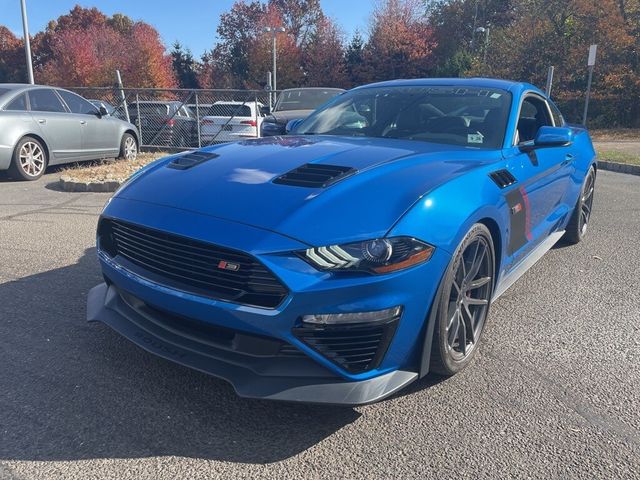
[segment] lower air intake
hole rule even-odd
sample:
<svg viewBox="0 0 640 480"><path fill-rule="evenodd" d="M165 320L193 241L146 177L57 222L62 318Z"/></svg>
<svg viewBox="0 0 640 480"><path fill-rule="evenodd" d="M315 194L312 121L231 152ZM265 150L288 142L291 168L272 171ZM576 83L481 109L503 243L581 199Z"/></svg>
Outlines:
<svg viewBox="0 0 640 480"><path fill-rule="evenodd" d="M310 347L322 355L350 373L361 373L378 367L384 357L395 332L399 318L397 317L380 324L329 326L320 326L316 327L306 326L293 329L294 335Z"/></svg>

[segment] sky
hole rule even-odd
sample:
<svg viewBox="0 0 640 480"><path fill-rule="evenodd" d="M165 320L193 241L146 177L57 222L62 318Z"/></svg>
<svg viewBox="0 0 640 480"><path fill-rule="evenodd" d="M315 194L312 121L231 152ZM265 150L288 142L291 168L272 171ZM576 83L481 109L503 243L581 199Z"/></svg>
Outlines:
<svg viewBox="0 0 640 480"><path fill-rule="evenodd" d="M86 7L96 7L107 15L122 13L136 20L142 20L154 26L160 33L168 48L177 40L186 47L190 48L197 58L216 43L216 30L220 14L230 9L235 0L26 0L30 34L43 30L49 21L69 12L77 4ZM339 24L349 38L358 29L362 32L366 31L370 14L376 0L320 0L325 13ZM19 0L0 0L0 25L5 25L18 36L22 38L22 24Z"/></svg>

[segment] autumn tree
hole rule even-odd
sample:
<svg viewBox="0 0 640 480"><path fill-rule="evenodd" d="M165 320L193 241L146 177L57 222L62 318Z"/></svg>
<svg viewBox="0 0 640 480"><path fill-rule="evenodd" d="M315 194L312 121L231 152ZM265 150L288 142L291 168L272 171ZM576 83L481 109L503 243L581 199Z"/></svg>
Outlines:
<svg viewBox="0 0 640 480"><path fill-rule="evenodd" d="M83 8L77 5L68 13L49 23L44 31L37 34L33 40L33 57L36 80L41 83L66 86L109 86L114 84L116 68L121 71L126 85L134 87L151 87L162 88L173 87L176 83L172 68L172 59L167 53L158 33L154 28L143 22L134 22L127 16L118 14L108 17L95 8Z"/></svg>
<svg viewBox="0 0 640 480"><path fill-rule="evenodd" d="M305 79L304 83L308 86L326 86L329 78L331 82L331 86L340 87L348 86L346 66L342 35L335 23L326 17L322 17L318 22L315 30L308 39L308 44L303 53L303 64Z"/></svg>
<svg viewBox="0 0 640 480"><path fill-rule="evenodd" d="M18 39L6 26L0 26L0 83L26 82L26 66L22 40Z"/></svg>
<svg viewBox="0 0 640 480"><path fill-rule="evenodd" d="M371 65L372 80L384 80L400 78L411 78L425 75L433 62L432 53L436 43L432 28L427 21L423 2L419 0L385 0L377 6L372 16L369 39L365 50L367 62Z"/></svg>

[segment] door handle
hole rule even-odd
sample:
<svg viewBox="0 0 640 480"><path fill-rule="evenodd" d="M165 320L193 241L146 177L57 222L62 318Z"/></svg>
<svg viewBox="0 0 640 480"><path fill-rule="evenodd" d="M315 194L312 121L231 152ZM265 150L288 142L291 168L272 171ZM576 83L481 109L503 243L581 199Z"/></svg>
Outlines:
<svg viewBox="0 0 640 480"><path fill-rule="evenodd" d="M38 123L41 124L46 124L46 119L38 119Z"/></svg>
<svg viewBox="0 0 640 480"><path fill-rule="evenodd" d="M80 123L82 125L86 125L87 122L85 120L81 120Z"/></svg>
<svg viewBox="0 0 640 480"><path fill-rule="evenodd" d="M561 165L564 166L565 166L573 162L574 158L575 158L573 154L567 154L565 157L565 158Z"/></svg>

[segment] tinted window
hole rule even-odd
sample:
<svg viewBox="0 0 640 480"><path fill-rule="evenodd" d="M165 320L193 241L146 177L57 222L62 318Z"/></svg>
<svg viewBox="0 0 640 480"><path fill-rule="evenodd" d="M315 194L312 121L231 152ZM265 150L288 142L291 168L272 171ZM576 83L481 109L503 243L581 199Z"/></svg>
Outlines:
<svg viewBox="0 0 640 480"><path fill-rule="evenodd" d="M309 90L302 89L282 92L278 98L274 111L303 110L314 110L343 91L330 89L324 90L320 89L316 90Z"/></svg>
<svg viewBox="0 0 640 480"><path fill-rule="evenodd" d="M546 104L541 98L535 96L531 96L524 99L521 108L517 126L517 143L524 143L534 140L538 131L541 126L552 126L552 122L547 109Z"/></svg>
<svg viewBox="0 0 640 480"><path fill-rule="evenodd" d="M216 104L218 105L213 105L207 109L206 115L213 116L229 117L233 116L248 117L252 117L251 108L247 105L225 104Z"/></svg>
<svg viewBox="0 0 640 480"><path fill-rule="evenodd" d="M31 108L32 111L47 112L66 112L65 108L53 90L47 89L40 89L36 90L32 90L28 92Z"/></svg>
<svg viewBox="0 0 640 480"><path fill-rule="evenodd" d="M92 104L88 101L81 97L71 92L63 91L58 90L59 95L60 94L72 113L83 114L91 114L95 115L97 112L97 108Z"/></svg>
<svg viewBox="0 0 640 480"><path fill-rule="evenodd" d="M17 111L27 111L27 107L26 96L25 94L21 94L8 104L5 108L6 110Z"/></svg>
<svg viewBox="0 0 640 480"><path fill-rule="evenodd" d="M169 113L169 106L165 104L148 104L140 103L139 105L140 115L150 115L167 116ZM129 110L132 112L137 112L137 108L136 104L129 105Z"/></svg>
<svg viewBox="0 0 640 480"><path fill-rule="evenodd" d="M503 142L512 96L505 90L468 87L430 86L399 86L395 87L375 87L353 90L338 97L309 117L295 131L300 134L319 134L402 139L483 148L500 148Z"/></svg>

